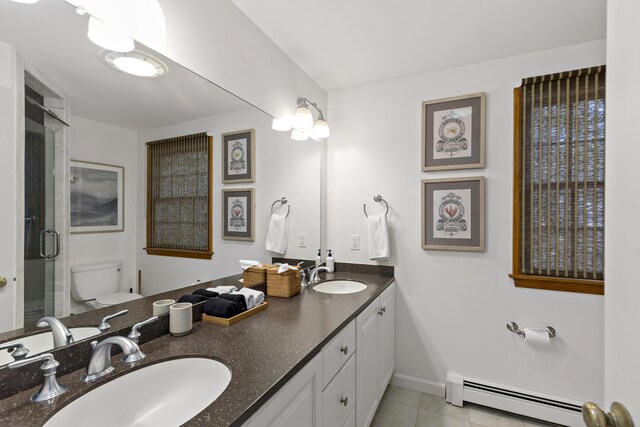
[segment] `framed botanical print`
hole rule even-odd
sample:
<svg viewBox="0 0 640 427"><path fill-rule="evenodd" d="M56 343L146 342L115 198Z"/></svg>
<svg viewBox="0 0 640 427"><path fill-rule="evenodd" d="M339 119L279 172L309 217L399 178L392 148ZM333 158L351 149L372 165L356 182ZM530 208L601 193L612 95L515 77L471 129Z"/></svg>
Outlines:
<svg viewBox="0 0 640 427"><path fill-rule="evenodd" d="M430 171L460 169L483 168L485 164L485 93L479 93L468 95L422 102L422 170L426 172Z"/></svg>
<svg viewBox="0 0 640 427"><path fill-rule="evenodd" d="M422 202L422 249L470 251L484 251L484 177L470 177L468 178L459 178L428 180L423 180L421 184Z"/></svg>
<svg viewBox="0 0 640 427"><path fill-rule="evenodd" d="M70 233L85 233L118 232L124 230L124 167L97 163L70 160Z"/></svg>
<svg viewBox="0 0 640 427"><path fill-rule="evenodd" d="M222 134L223 159L222 180L226 184L237 183L255 182L255 132L253 129L246 130Z"/></svg>
<svg viewBox="0 0 640 427"><path fill-rule="evenodd" d="M223 202L222 204L223 208L222 217L223 221L222 238L228 240L233 240L254 241L255 219L255 189L249 188L241 189L222 189Z"/></svg>

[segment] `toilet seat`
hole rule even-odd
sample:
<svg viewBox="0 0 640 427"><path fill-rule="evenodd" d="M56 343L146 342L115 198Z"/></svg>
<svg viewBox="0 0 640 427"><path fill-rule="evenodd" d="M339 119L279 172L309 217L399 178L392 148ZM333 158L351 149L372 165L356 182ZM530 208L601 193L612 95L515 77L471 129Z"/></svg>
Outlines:
<svg viewBox="0 0 640 427"><path fill-rule="evenodd" d="M135 293L118 292L115 293L98 296L95 301L97 307L106 307L139 299L144 297L143 296Z"/></svg>

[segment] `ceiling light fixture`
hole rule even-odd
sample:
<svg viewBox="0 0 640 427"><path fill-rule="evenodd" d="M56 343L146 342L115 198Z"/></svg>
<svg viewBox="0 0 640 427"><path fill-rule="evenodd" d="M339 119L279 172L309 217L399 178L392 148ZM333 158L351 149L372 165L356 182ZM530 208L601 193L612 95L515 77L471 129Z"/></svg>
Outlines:
<svg viewBox="0 0 640 427"><path fill-rule="evenodd" d="M310 136L314 138L326 138L330 136L330 131L329 126L324 117L323 113L318 107L316 103L313 103L306 98L298 98L297 103L297 109L292 121L278 119L274 118L272 122L272 129L280 131L288 131L293 128L291 139L302 141L307 140ZM313 114L311 108L317 111L318 115L318 119L314 122Z"/></svg>
<svg viewBox="0 0 640 427"><path fill-rule="evenodd" d="M122 52L108 52L104 55L104 59L107 63L120 71L136 76L151 78L159 77L165 75L168 71L166 66L158 59L146 53L138 51L124 53Z"/></svg>

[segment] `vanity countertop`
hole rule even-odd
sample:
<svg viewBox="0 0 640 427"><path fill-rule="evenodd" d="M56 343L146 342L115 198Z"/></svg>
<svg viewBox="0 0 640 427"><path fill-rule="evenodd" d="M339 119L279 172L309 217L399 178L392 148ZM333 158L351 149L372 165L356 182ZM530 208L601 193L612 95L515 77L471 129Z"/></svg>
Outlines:
<svg viewBox="0 0 640 427"><path fill-rule="evenodd" d="M306 288L298 295L288 299L269 297L267 309L230 327L221 326L199 322L194 324L192 333L183 337L163 336L140 346L148 356L134 368L120 362L121 354L113 358L114 372L104 379L88 385L79 380L83 370L76 371L58 378L59 382L69 387L69 392L59 397L50 405L34 404L28 400L38 386L0 401L0 425L25 426L40 426L58 409L94 388L133 369L160 361L181 357L200 356L214 358L226 364L232 372L232 378L228 387L217 400L184 425L191 426L240 426L281 387L321 350L333 337L394 281L393 277L376 274L338 272L326 275L326 279L347 279L363 281L369 287L358 293L343 295L324 294Z"/></svg>

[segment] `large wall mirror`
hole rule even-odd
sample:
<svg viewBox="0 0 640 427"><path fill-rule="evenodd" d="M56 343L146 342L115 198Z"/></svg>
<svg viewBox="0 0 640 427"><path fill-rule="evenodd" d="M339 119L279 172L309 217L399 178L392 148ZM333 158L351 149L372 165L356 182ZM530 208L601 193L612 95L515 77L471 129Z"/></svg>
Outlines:
<svg viewBox="0 0 640 427"><path fill-rule="evenodd" d="M0 342L43 331L35 326L41 317L54 316L80 327L84 316L98 309L108 314L110 303L89 298L101 293L150 296L191 284L240 273L239 259L270 261L273 255L312 260L320 246L321 145L314 141L293 141L287 133L271 130L273 117L138 42L133 53L110 53L87 38L89 15L78 15L74 7L62 0L51 0L30 4L0 1L0 157L2 164L0 195L4 209L0 216L0 274L9 282L0 289ZM149 254L145 249L148 240L147 219L150 214L147 193L150 166L154 168L159 201L152 210L156 227L163 230L159 245L180 249L196 248L203 237L194 235L193 224L212 221L212 255L198 258ZM284 255L267 250L265 240L272 210L287 215L288 233ZM206 175L207 163L191 164L211 139L211 192L192 194ZM149 158L147 143L200 134L200 142L165 147ZM129 58L140 59L130 72L155 75L147 78L122 72ZM224 230L231 217L239 219L234 230ZM115 304L129 299L121 295L110 301ZM203 201L196 198L209 197L211 211ZM130 315L129 324L142 320ZM275 203L285 197L288 204Z"/></svg>

